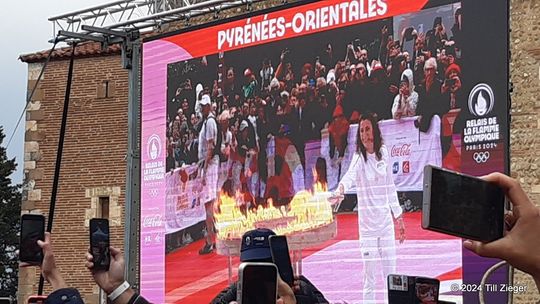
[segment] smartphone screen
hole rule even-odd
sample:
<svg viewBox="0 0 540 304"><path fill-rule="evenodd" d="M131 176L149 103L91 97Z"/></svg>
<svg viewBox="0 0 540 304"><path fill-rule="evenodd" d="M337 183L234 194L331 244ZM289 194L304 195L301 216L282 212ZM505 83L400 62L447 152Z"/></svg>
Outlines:
<svg viewBox="0 0 540 304"><path fill-rule="evenodd" d="M109 228L109 224L107 219L99 219L95 218L90 220L90 236L91 252L93 256L94 269L104 270L108 270L110 263L110 254L109 249L110 243Z"/></svg>
<svg viewBox="0 0 540 304"><path fill-rule="evenodd" d="M414 304L438 304L439 288L440 282L436 279L416 277L415 280L415 299Z"/></svg>
<svg viewBox="0 0 540 304"><path fill-rule="evenodd" d="M390 274L387 279L388 293L388 304L395 304L412 303L414 297L413 293L415 281L415 278L410 276L404 275Z"/></svg>
<svg viewBox="0 0 540 304"><path fill-rule="evenodd" d="M44 240L45 224L45 219L43 215L29 214L23 214L21 220L20 254L19 256L21 262L25 262L36 265L37 264L41 264L43 256L42 250L37 243L38 240Z"/></svg>
<svg viewBox="0 0 540 304"><path fill-rule="evenodd" d="M469 239L487 242L503 237L504 221L505 195L503 190L496 185L474 177L463 175L431 166L426 166L424 173L424 204L422 226L425 228Z"/></svg>
<svg viewBox="0 0 540 304"><path fill-rule="evenodd" d="M281 279L285 282L290 286L292 286L294 281L294 274L289 253L289 250L287 241L286 236L282 236L272 235L269 239L272 257L274 264L277 266Z"/></svg>
<svg viewBox="0 0 540 304"><path fill-rule="evenodd" d="M277 297L277 268L274 264L268 263L241 263L239 270L239 282L237 300L240 300L240 304L275 304Z"/></svg>

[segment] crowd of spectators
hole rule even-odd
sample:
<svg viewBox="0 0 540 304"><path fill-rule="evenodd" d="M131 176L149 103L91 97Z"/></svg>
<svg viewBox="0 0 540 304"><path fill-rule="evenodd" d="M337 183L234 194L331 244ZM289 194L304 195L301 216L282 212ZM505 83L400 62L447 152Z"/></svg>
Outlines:
<svg viewBox="0 0 540 304"><path fill-rule="evenodd" d="M412 27L404 28L398 37L393 37L386 25L381 28L379 37L373 37L378 47L367 47L352 42L342 45L322 44L320 56L305 61L297 70L291 59L292 50L282 49L278 63L265 58L258 67L254 66L241 70L234 66L227 65L226 54L219 53L217 67L209 67L207 57L191 60L182 66L187 70L212 70L212 83L196 83L189 77L182 78L173 97L169 95L167 123L167 170L201 162L197 156L198 139L203 119L200 103L203 98L210 98L213 112L218 124L221 145L220 158L221 164L227 166L228 176L240 174L240 180L233 183L236 190L246 185L254 197L265 197L268 193L264 186L267 181L266 150L269 139L279 137L286 138L294 145L303 165L305 142L321 139L321 130L328 129L331 140L331 157L342 156L345 150L349 125L357 123L361 114L369 112L375 113L379 120L418 116L418 128L424 132L429 130L431 119L434 115L442 116L450 110L460 107L463 102L461 94L461 8L455 12L455 23L450 30L444 28L442 17L434 17L432 29L422 34ZM346 48L346 58L335 58L334 47ZM405 45L413 45L412 53L406 50ZM280 162L276 160L276 167L279 174Z"/></svg>

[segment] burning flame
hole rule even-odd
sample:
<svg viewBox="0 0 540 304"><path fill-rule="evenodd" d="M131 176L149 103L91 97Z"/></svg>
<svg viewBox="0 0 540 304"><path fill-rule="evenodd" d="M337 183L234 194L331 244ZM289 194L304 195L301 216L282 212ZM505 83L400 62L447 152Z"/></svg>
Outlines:
<svg viewBox="0 0 540 304"><path fill-rule="evenodd" d="M279 235L286 235L311 230L328 225L334 221L332 209L331 205L328 200L332 196L327 190L327 185L320 182L316 182L313 187L313 191L301 191L296 193L289 204L277 208L273 206L273 202L271 198L267 199L266 203L267 207L260 205L256 208L248 208L251 202L246 202L246 196L239 192L232 196L224 192L220 193L214 216L218 239L240 239L245 232L257 228L267 228L271 229ZM316 180L316 174L314 174Z"/></svg>

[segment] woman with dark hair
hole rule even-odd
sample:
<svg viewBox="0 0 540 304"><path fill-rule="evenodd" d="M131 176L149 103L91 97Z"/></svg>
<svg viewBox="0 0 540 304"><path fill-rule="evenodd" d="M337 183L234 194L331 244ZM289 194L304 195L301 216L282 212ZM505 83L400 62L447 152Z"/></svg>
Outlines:
<svg viewBox="0 0 540 304"><path fill-rule="evenodd" d="M357 203L361 252L363 263L363 303L376 303L376 292L386 292L385 286L375 286L381 269L377 264L382 263L383 282L385 282L388 275L396 272L396 254L394 224L394 218L398 222L400 229L400 244L405 240L405 233L402 215L392 174L392 170L388 151L383 142L375 114L370 114L361 116L358 128L358 148L352 159L350 167L339 183L337 196L342 197L345 192L355 191L357 195Z"/></svg>

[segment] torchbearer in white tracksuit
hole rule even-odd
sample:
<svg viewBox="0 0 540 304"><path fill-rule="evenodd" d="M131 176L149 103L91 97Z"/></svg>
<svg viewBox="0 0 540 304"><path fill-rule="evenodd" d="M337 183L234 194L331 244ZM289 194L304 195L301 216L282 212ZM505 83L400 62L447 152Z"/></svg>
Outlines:
<svg viewBox="0 0 540 304"><path fill-rule="evenodd" d="M339 183L337 195L342 196L348 190L356 188L358 205L358 214L360 241L360 246L363 264L363 303L376 303L376 289L386 290L386 279L388 275L396 272L396 251L394 225L394 218L398 223L400 230L400 244L405 240L405 232L402 217L402 210L399 204L387 148L382 143L381 133L374 114L362 116L358 129L359 136L358 143L358 150L354 155L348 170ZM375 286L380 273L382 263L382 270L384 286Z"/></svg>

